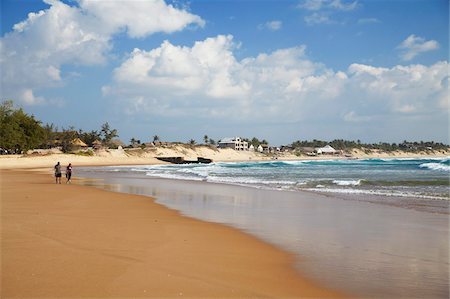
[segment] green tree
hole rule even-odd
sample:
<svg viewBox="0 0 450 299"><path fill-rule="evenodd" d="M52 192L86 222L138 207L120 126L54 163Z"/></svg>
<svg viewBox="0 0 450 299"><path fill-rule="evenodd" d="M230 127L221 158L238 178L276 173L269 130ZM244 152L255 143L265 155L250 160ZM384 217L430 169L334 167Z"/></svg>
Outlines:
<svg viewBox="0 0 450 299"><path fill-rule="evenodd" d="M41 125L41 122L35 119L33 115L28 115L21 109L14 109L13 101L5 101L0 106L0 147L13 152L22 152L42 145L45 139L45 132Z"/></svg>
<svg viewBox="0 0 450 299"><path fill-rule="evenodd" d="M135 138L133 136L130 140L130 143L131 147L135 147L137 144L137 142Z"/></svg>
<svg viewBox="0 0 450 299"><path fill-rule="evenodd" d="M101 136L101 135L98 131L94 130L93 130L89 132L81 132L81 135L79 132L79 138L89 146L92 146L94 141L102 139Z"/></svg>
<svg viewBox="0 0 450 299"><path fill-rule="evenodd" d="M204 135L203 140L204 138L204 143L207 144L208 144L209 137L207 136L209 135Z"/></svg>
<svg viewBox="0 0 450 299"><path fill-rule="evenodd" d="M252 144L256 149L261 143L258 138L254 137L253 137L250 142L250 144Z"/></svg>
<svg viewBox="0 0 450 299"><path fill-rule="evenodd" d="M46 148L50 148L54 146L55 146L55 140L57 139L58 131L57 133L57 128L53 123L51 124L46 123L43 127L44 133L44 138L43 143L41 146L41 147Z"/></svg>
<svg viewBox="0 0 450 299"><path fill-rule="evenodd" d="M160 137L158 135L154 135L153 138L153 142L155 142L160 141Z"/></svg>
<svg viewBox="0 0 450 299"><path fill-rule="evenodd" d="M133 136L133 138L131 138L130 143L132 147L138 147L136 146L141 144L141 141L137 139L136 140Z"/></svg>
<svg viewBox="0 0 450 299"><path fill-rule="evenodd" d="M119 136L116 129L111 129L109 123L107 122L101 126L101 135L103 138L102 140L105 145L109 146L112 139Z"/></svg>
<svg viewBox="0 0 450 299"><path fill-rule="evenodd" d="M73 150L73 146L72 141L77 138L78 138L78 133L73 126L72 126L67 129L62 128L64 129L63 130L60 134L61 137L60 140L63 152L69 152Z"/></svg>
<svg viewBox="0 0 450 299"><path fill-rule="evenodd" d="M195 145L196 143L197 142L193 139L190 139L189 142L190 145Z"/></svg>

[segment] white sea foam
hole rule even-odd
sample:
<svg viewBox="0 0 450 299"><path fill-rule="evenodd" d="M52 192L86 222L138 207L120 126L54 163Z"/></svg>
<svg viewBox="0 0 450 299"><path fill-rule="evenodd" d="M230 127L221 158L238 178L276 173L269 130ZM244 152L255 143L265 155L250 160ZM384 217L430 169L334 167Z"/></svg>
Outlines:
<svg viewBox="0 0 450 299"><path fill-rule="evenodd" d="M435 163L431 162L432 163L424 163L419 165L419 167L424 168L430 169L433 170L450 171L450 165L447 165L439 163Z"/></svg>
<svg viewBox="0 0 450 299"><path fill-rule="evenodd" d="M441 200L450 200L450 198L437 196L419 194L415 193L395 191L372 190L354 189L350 189L328 188L318 188L319 184L316 188L309 188L304 190L319 192L333 193L356 194L376 195L383 196L405 197L418 198L426 199Z"/></svg>
<svg viewBox="0 0 450 299"><path fill-rule="evenodd" d="M211 176L206 179L210 182L227 183L231 183L249 185L266 185L275 186L286 185L284 186L291 185L296 185L297 183L298 182L288 181L264 180L254 178L244 177L217 177Z"/></svg>
<svg viewBox="0 0 450 299"><path fill-rule="evenodd" d="M184 180L205 181L205 178L200 177L188 176L179 175L172 173L160 173L162 172L157 173L147 172L146 175L149 176L161 178L171 179Z"/></svg>
<svg viewBox="0 0 450 299"><path fill-rule="evenodd" d="M361 181L361 179L357 180L333 180L332 182L337 185L342 186L356 186L360 185Z"/></svg>
<svg viewBox="0 0 450 299"><path fill-rule="evenodd" d="M386 181L408 179L412 176L423 176L424 170L428 169L433 176L445 176L450 169L447 158L438 159L428 159L424 161L402 162L397 160L409 160L407 159L382 159L387 161L400 163L385 163L369 159L354 161L325 159L321 160L287 161L239 162L223 162L207 164L201 164L125 166L105 168L106 172L131 172L145 174L149 177L210 182L226 184L250 186L257 188L296 190L306 190L326 192L369 194L392 196L409 196L435 199L434 193L438 196L443 193L442 188L428 195L427 186L416 187L420 192L414 191L406 194L403 186L390 187L391 190L368 190L361 186L365 180L381 182Z"/></svg>

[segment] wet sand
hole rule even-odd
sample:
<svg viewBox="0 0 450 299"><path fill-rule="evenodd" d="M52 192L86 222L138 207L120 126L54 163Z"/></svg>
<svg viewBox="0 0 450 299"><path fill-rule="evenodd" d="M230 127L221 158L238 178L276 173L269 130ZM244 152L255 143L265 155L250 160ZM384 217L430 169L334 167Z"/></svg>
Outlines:
<svg viewBox="0 0 450 299"><path fill-rule="evenodd" d="M355 199L338 198L330 194L323 195L310 192L293 192L274 190L265 190L240 186L193 181L174 180L150 178L136 174L127 174L112 172L84 172L77 170L82 176L95 175L102 177L102 181L85 182L113 191L147 195L156 197L157 201L186 215L208 221L226 224L240 229L297 255L296 265L301 272L322 284L333 288L337 288L364 298L449 298L449 222L448 213L434 213L432 209L412 209L409 205L401 206L392 205L387 202L359 196Z"/></svg>
<svg viewBox="0 0 450 299"><path fill-rule="evenodd" d="M337 297L341 295L303 277L294 267L294 256L235 229L182 216L177 212L155 203L153 199L144 196L116 193L79 185L55 185L52 176L26 171L14 171L2 170L0 174L1 182L1 298L43 298L158 297L162 298L185 297L238 297L242 298L269 297L276 298Z"/></svg>

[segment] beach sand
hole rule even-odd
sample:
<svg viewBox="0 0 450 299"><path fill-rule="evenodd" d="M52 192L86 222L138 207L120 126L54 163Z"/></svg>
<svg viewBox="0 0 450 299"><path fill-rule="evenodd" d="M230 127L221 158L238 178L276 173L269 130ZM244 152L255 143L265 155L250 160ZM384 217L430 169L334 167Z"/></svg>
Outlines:
<svg viewBox="0 0 450 299"><path fill-rule="evenodd" d="M325 297L338 297L343 295L327 289L301 276L294 268L294 256L235 229L182 216L174 211L157 204L150 197L109 192L90 187L77 185L55 184L53 176L29 171L1 170L1 298L51 298L114 297L118 298L143 297L228 297L252 298L259 297L286 298Z"/></svg>
<svg viewBox="0 0 450 299"><path fill-rule="evenodd" d="M257 152L243 151L237 151L228 148L224 149L216 149L206 146L200 146L192 147L185 145L179 145L168 148L164 147L158 147L145 151L138 149L131 150L115 149L96 151L94 156L86 156L74 154L45 154L46 150L36 150L41 152L40 154L20 155L0 155L0 169L46 168L51 170L51 168L58 160L64 165L71 163L75 166L124 165L139 165L164 164L155 157L182 157L187 160L195 160L199 157L209 158L216 162L266 161L275 159L282 160L298 160L349 159L342 155L298 156L292 153L280 152L273 154L262 154ZM352 152L352 158L368 159L373 158L392 158L396 159L401 158L430 158L446 157L450 155L450 151L442 151L411 153L402 151L386 153L377 151L367 154L363 150L354 149Z"/></svg>

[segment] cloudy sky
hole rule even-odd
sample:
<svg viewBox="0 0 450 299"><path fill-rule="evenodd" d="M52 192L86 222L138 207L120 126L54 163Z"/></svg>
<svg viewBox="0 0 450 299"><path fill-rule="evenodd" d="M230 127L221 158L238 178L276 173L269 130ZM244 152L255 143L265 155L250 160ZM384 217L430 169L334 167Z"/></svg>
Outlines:
<svg viewBox="0 0 450 299"><path fill-rule="evenodd" d="M53 123L60 127L74 126L86 130L98 129L106 121L119 131L120 138L127 143L133 137L146 141L156 134L163 140L186 141L193 138L200 142L205 134L216 140L228 136L256 137L268 139L272 144L285 144L298 139L359 139L366 142L417 140L430 140L448 142L449 93L448 89L449 35L449 0L303 0L297 1L263 0L174 1L154 0L111 1L89 0L1 0L1 99L10 99L45 123Z"/></svg>

